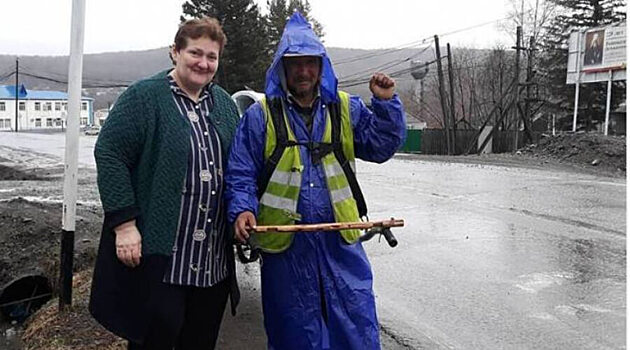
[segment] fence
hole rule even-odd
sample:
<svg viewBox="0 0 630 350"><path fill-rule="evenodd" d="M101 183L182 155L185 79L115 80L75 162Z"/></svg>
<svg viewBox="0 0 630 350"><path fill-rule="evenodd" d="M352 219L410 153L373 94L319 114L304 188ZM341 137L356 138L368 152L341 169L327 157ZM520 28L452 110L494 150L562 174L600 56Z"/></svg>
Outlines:
<svg viewBox="0 0 630 350"><path fill-rule="evenodd" d="M427 129L421 130L409 129L407 132L407 138L404 145L400 148L399 152L408 153L415 153L443 155L447 154L446 136L443 129ZM457 129L455 138L456 151L455 154L465 154L470 143L474 141L474 144L470 152L472 154L476 153L479 142L477 135L478 131L473 129ZM492 140L492 153L502 153L514 151L515 131L496 131ZM518 131L518 145L517 149L525 146L525 135L523 131ZM533 133L534 142L540 138L540 133Z"/></svg>

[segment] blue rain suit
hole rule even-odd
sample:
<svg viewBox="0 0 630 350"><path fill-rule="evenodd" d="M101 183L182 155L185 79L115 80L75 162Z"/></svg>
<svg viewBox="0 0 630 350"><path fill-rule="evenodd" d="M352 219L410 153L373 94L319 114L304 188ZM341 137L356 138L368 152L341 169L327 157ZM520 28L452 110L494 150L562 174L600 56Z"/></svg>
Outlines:
<svg viewBox="0 0 630 350"><path fill-rule="evenodd" d="M371 267L361 243L347 244L338 232L295 233L291 246L282 253L262 255L261 273L264 320L269 349L332 349L357 350L380 349L378 324L372 287ZM285 99L290 126L299 142L321 141L324 130L326 103L337 100L337 80L325 49L304 18L296 12L288 22L271 65L267 72L265 93L269 98L279 97ZM257 103L250 107L243 116L232 145L226 176L226 196L229 220L233 223L240 213L248 210L257 215L258 205L256 181L264 166L265 121L261 105ZM403 143L405 136L405 115L401 101L396 95L388 101L372 97L373 114L357 96L352 96L350 102L356 157L368 161L381 163L387 161ZM282 57L287 54L313 55L322 57L321 78L319 96L314 102L312 134L288 99L284 87ZM334 222L333 212L322 164L313 165L307 147L299 146L304 167L298 203L298 211L303 219L297 223L323 223Z"/></svg>

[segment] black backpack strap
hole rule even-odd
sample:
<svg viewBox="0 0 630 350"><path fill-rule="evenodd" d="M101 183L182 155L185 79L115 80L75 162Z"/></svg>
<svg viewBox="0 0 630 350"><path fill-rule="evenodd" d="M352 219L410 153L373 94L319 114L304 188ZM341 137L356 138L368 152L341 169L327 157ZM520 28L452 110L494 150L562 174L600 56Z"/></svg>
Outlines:
<svg viewBox="0 0 630 350"><path fill-rule="evenodd" d="M352 193L357 205L359 216L363 217L367 215L367 206L355 174L350 164L343 151L342 143L340 138L341 130L341 108L339 103L329 103L327 107L329 111L331 119L331 134L332 143L315 143L303 144L288 140L288 132L286 124L284 120L284 107L281 99L277 98L271 99L267 98L267 103L270 114L266 117L270 118L276 132L276 145L270 157L266 160L262 171L257 182L258 192L257 190L258 199L260 199L264 193L271 177L286 147L300 145L305 145L311 151L312 159L315 164L319 163L322 157L329 153L331 149L342 168L347 179Z"/></svg>
<svg viewBox="0 0 630 350"><path fill-rule="evenodd" d="M356 202L359 215L359 217L365 217L367 214L367 206L355 174L349 162L344 153L340 138L341 130L341 118L340 103L329 103L328 106L332 125L331 134L334 155L341 166L348 181L351 191Z"/></svg>
<svg viewBox="0 0 630 350"><path fill-rule="evenodd" d="M273 98L275 99L266 98L267 103L270 113L266 118L271 118L276 134L276 145L270 157L266 160L262 171L257 181L257 191L258 199L260 199L264 193L271 177L284 151L288 144L288 132L284 118L283 104L280 98ZM266 119L265 122L269 122Z"/></svg>

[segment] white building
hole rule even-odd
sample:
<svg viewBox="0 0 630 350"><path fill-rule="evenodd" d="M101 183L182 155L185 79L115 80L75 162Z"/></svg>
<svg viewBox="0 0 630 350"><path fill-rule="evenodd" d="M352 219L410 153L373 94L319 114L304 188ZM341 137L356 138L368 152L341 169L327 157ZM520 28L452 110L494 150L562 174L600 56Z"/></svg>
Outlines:
<svg viewBox="0 0 630 350"><path fill-rule="evenodd" d="M67 93L56 91L27 90L23 85L19 85L18 104L18 115L17 126L18 130L57 128L65 127L65 122L67 115ZM16 102L15 85L0 85L0 130L15 130L16 124ZM94 125L93 106L94 99L87 97L82 97L80 117L80 126Z"/></svg>

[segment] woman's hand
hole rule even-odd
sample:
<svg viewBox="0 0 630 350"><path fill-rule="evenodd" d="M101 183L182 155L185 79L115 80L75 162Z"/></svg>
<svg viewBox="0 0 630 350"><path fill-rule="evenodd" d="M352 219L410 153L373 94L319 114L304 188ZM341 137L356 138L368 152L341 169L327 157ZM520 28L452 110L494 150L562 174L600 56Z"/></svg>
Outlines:
<svg viewBox="0 0 630 350"><path fill-rule="evenodd" d="M120 225L114 228L114 230L116 237L115 241L116 247L116 253L119 260L125 265L133 268L139 265L142 252L142 248L141 244L142 238L136 226L136 220L131 220Z"/></svg>

